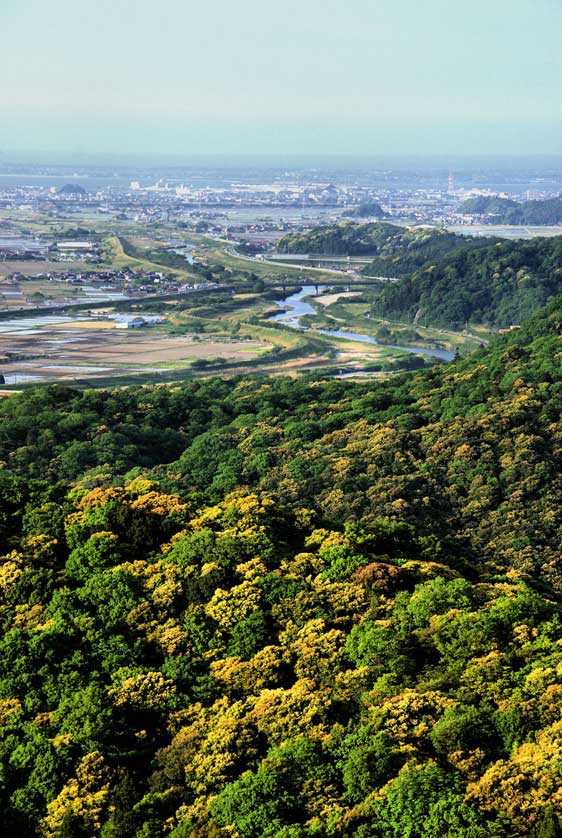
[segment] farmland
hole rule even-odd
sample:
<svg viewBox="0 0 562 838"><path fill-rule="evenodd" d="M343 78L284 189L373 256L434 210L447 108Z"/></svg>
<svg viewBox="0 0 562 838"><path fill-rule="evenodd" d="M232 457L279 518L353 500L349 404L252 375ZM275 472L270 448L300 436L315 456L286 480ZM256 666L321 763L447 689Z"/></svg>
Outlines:
<svg viewBox="0 0 562 838"><path fill-rule="evenodd" d="M18 385L27 382L43 382L53 380L105 379L114 375L127 376L142 373L162 373L185 370L198 361L246 361L257 357L269 348L266 342L252 339L202 338L196 335L169 336L166 331L156 329L138 330L125 330L118 328L114 320L70 319L62 317L36 318L31 322L22 320L19 327L8 326L0 336L0 370L8 384Z"/></svg>
<svg viewBox="0 0 562 838"><path fill-rule="evenodd" d="M156 223L149 228L102 217L92 231L99 253L97 265L66 261L3 262L0 271L0 372L8 389L61 380L94 387L114 383L170 381L213 374L234 375L243 373L294 374L306 371L329 371L333 374L365 373L378 374L424 362L390 343L453 348L467 341L420 329L415 332L396 324L390 335L396 339L377 341L381 324L367 319L371 289L347 290L354 277L292 266L275 265L239 255L228 241ZM268 320L279 308L280 301L308 282L313 289L324 288L298 329ZM59 236L62 223L34 218L26 224L37 234ZM139 329L119 328L118 319L151 316L159 321ZM325 331L335 328L355 332L359 339L347 339ZM335 280L339 287L329 291Z"/></svg>

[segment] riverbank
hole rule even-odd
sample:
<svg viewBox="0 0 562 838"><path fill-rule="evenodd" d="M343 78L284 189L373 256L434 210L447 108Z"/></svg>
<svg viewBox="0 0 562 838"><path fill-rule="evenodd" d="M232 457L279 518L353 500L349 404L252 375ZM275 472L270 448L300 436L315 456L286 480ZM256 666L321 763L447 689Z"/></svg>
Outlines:
<svg viewBox="0 0 562 838"><path fill-rule="evenodd" d="M272 322L282 323L290 327L310 332L314 332L337 339L369 344L404 353L419 355L442 361L450 361L454 359L456 353L451 350L418 345L394 344L383 343L370 335L336 327L332 328L316 329L302 322L303 318L317 315L317 310L307 299L320 297L327 290L327 286L304 286L300 291L273 302L283 310L279 313L268 318ZM334 299L332 303L337 302L340 295L332 295Z"/></svg>

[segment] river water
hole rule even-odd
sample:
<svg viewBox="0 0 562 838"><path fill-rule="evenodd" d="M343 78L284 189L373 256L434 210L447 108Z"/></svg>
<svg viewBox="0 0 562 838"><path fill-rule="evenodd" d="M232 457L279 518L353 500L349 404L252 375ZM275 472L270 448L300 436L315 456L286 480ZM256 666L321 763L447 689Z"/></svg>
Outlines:
<svg viewBox="0 0 562 838"><path fill-rule="evenodd" d="M268 318L273 321L283 323L293 328L307 329L299 323L303 316L316 313L314 307L306 301L307 297L314 296L317 289L319 294L328 289L324 286L305 286L297 293L280 300L274 301L277 306L290 309ZM335 329L333 330L319 330L321 334L356 341L385 346L392 349L396 349L413 354L419 354L445 361L453 361L454 353L448 350L425 348L427 347L398 345L381 344L374 338L363 334Z"/></svg>
<svg viewBox="0 0 562 838"><path fill-rule="evenodd" d="M193 249L196 246L188 244L178 248L173 248L172 251L178 255L182 256L188 264L193 265L195 261L193 254L189 253L189 250Z"/></svg>

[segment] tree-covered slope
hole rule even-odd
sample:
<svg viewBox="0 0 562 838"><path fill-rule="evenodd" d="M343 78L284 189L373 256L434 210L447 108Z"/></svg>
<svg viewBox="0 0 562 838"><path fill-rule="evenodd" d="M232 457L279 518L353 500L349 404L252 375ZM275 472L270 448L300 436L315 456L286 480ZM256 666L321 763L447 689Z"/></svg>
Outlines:
<svg viewBox="0 0 562 838"><path fill-rule="evenodd" d="M390 240L394 236L401 234L406 229L384 222L359 223L350 221L345 221L336 225L319 227L304 233L291 233L280 239L276 246L277 251L281 253L294 253L328 255L359 255L376 253L380 247Z"/></svg>
<svg viewBox="0 0 562 838"><path fill-rule="evenodd" d="M5 834L43 838L217 838L437 838L542 838L559 834L562 811L562 567L559 554L562 541L562 303L560 297L518 331L460 362L377 384L277 379L193 382L187 385L84 393L64 388L34 389L1 403L1 478L0 653L0 817Z"/></svg>
<svg viewBox="0 0 562 838"><path fill-rule="evenodd" d="M277 245L277 251L284 253L355 255L370 255L375 258L361 271L365 276L404 276L424 265L438 261L453 253L482 247L496 239L473 238L449 233L443 230L424 228L406 228L383 222L363 224L344 222L338 225L318 228L306 233L290 234L282 238Z"/></svg>
<svg viewBox="0 0 562 838"><path fill-rule="evenodd" d="M408 275L426 265L438 263L455 255L482 248L499 240L492 237L475 237L454 234L444 230L424 228L403 229L398 235L392 236L378 247L377 255L361 272L366 276L378 276L401 277Z"/></svg>
<svg viewBox="0 0 562 838"><path fill-rule="evenodd" d="M36 501L25 513L23 533L2 564L1 718L2 818L5 834L23 836L240 836L246 838L301 836L446 836L482 838L530 835L533 825L550 826L561 811L559 796L562 737L559 715L562 665L560 607L551 596L537 593L517 574L467 578L454 567L454 557L436 541L418 535L413 527L387 520L331 529L308 510L282 511L267 496L236 492L214 507L201 508L140 478L124 487L74 492L64 499Z"/></svg>
<svg viewBox="0 0 562 838"><path fill-rule="evenodd" d="M478 249L464 250L445 258L436 264L428 265L396 283L382 289L374 307L375 313L397 319L421 319L435 325L456 328L463 327L467 321L502 327L515 323L519 324L539 308L562 291L562 237L536 238L529 241L501 241Z"/></svg>
<svg viewBox="0 0 562 838"><path fill-rule="evenodd" d="M520 205L517 201L496 196L476 196L467 199L460 204L457 211L463 214L488 215L495 215L499 217L508 211L513 209L517 209Z"/></svg>
<svg viewBox="0 0 562 838"><path fill-rule="evenodd" d="M479 196L465 201L458 207L458 213L487 216L491 222L512 225L559 225L562 221L562 197L527 201L519 203L515 201L494 196Z"/></svg>
<svg viewBox="0 0 562 838"><path fill-rule="evenodd" d="M301 836L449 836L478 838L524 836L553 824L562 807L559 798L562 733L559 719L562 664L560 606L550 595L536 593L518 573L466 577L455 568L455 558L440 544L391 519L339 528L327 527L310 510L282 511L267 497L238 491L214 507L201 508L140 478L121 488L97 489L36 503L25 512L23 533L2 564L1 746L3 803L1 816L5 834L23 836L240 836L246 838Z"/></svg>
<svg viewBox="0 0 562 838"><path fill-rule="evenodd" d="M350 218L384 218L385 213L380 203L373 201L367 201L345 212L343 216Z"/></svg>

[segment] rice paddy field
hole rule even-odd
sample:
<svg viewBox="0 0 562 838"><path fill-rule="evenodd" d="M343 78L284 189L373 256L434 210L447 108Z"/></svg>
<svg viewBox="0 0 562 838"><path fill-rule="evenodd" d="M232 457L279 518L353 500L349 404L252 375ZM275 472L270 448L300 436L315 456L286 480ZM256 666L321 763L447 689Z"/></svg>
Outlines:
<svg viewBox="0 0 562 838"><path fill-rule="evenodd" d="M37 276L49 272L69 271L90 272L93 270L92 264L78 261L48 261L32 260L28 261L22 260L8 260L0 262L0 278L8 276L16 272L29 277Z"/></svg>
<svg viewBox="0 0 562 838"><path fill-rule="evenodd" d="M210 361L243 362L257 358L272 347L266 341L247 338L236 339L225 337L190 335L172 336L158 328L121 329L114 320L65 317L61 316L44 316L0 322L0 372L4 377L6 385L89 379L94 379L150 373L161 373L190 368L194 362L203 360Z"/></svg>

